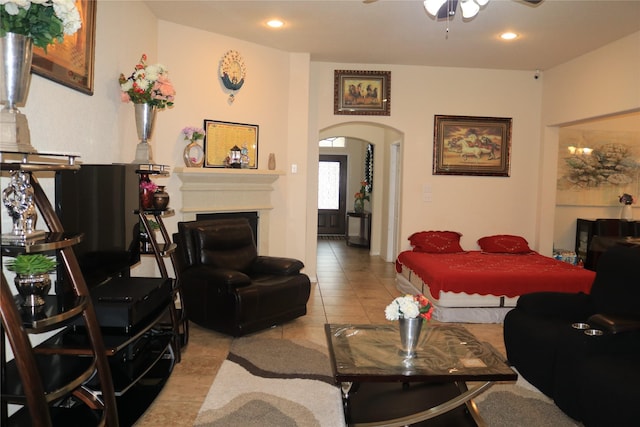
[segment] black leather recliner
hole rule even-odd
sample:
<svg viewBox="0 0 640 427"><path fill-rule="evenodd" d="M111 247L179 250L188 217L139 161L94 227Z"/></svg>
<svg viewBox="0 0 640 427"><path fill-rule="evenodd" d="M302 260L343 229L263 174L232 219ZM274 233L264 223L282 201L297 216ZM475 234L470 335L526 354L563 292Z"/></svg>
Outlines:
<svg viewBox="0 0 640 427"><path fill-rule="evenodd" d="M639 418L636 406L640 399L640 246L621 246L609 248L599 260L594 281L589 295L581 293L576 294L545 292L533 293L521 296L516 307L507 314L504 321L504 338L508 360L524 378L550 397L567 414L587 426L636 426ZM578 323L587 323L590 329L602 330L602 335L592 336L572 325Z"/></svg>
<svg viewBox="0 0 640 427"><path fill-rule="evenodd" d="M258 255L252 229L246 219L217 219L178 223L178 233L174 234L174 240L177 244L177 275L180 281L188 318L201 326L234 336L240 336L267 328L306 315L306 305L310 295L310 279L300 271L304 266L302 262L296 259Z"/></svg>

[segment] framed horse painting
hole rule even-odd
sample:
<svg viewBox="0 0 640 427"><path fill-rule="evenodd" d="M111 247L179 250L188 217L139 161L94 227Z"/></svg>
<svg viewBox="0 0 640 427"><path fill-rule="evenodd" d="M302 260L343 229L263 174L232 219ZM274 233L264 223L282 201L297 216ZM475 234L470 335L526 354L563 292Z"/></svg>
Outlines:
<svg viewBox="0 0 640 427"><path fill-rule="evenodd" d="M510 157L512 118L456 116L435 115L434 126L433 175L460 175L499 176L506 177L510 176Z"/></svg>
<svg viewBox="0 0 640 427"><path fill-rule="evenodd" d="M390 115L390 106L391 100L390 95L391 71L360 71L334 70L334 114L347 115Z"/></svg>

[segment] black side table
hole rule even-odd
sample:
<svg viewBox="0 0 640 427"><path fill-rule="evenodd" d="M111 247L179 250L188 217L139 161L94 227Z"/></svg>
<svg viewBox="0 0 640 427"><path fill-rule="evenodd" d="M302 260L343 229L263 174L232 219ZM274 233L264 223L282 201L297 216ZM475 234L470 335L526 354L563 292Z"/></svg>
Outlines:
<svg viewBox="0 0 640 427"><path fill-rule="evenodd" d="M357 246L369 248L370 246L371 222L371 212L362 212L348 211L347 215L345 239L348 246ZM351 235L350 230L350 224L352 218L359 223L358 230L358 234Z"/></svg>

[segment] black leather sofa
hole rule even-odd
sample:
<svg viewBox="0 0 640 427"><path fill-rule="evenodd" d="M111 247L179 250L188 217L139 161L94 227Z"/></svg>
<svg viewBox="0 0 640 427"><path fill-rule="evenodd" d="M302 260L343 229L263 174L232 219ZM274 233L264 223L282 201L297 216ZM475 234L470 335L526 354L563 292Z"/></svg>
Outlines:
<svg viewBox="0 0 640 427"><path fill-rule="evenodd" d="M178 232L173 236L177 246L177 275L183 294L188 318L197 324L229 335L240 336L267 328L306 315L306 305L310 295L310 279L300 271L304 266L301 261L290 258L259 256L249 222L245 219L216 219L178 223Z"/></svg>
<svg viewBox="0 0 640 427"><path fill-rule="evenodd" d="M597 265L596 276L589 295L546 292L528 294L520 297L516 307L507 314L504 321L504 338L508 360L524 378L554 400L557 406L570 416L588 426L639 426L640 414L636 406L640 401L640 246L615 246L604 252ZM587 335L584 329L576 329L577 323L587 323L590 329L601 331L601 335Z"/></svg>

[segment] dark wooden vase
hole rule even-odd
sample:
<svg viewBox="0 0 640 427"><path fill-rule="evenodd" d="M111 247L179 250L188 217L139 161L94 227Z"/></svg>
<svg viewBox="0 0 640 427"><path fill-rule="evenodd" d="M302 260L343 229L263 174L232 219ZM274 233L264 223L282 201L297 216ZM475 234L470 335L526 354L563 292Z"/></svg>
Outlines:
<svg viewBox="0 0 640 427"><path fill-rule="evenodd" d="M155 193L153 193L153 208L159 210L165 210L169 204L170 198L169 194L165 190L165 186L159 186Z"/></svg>

